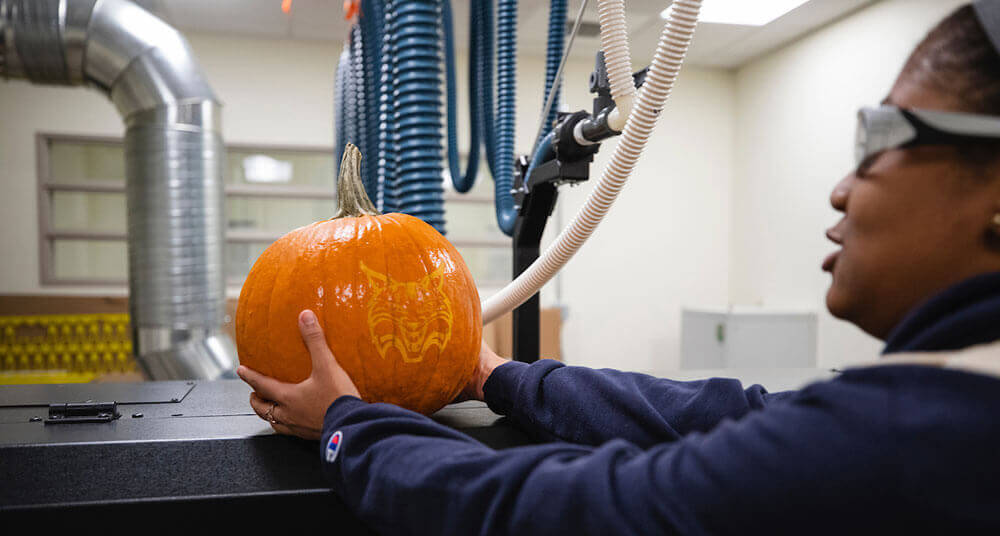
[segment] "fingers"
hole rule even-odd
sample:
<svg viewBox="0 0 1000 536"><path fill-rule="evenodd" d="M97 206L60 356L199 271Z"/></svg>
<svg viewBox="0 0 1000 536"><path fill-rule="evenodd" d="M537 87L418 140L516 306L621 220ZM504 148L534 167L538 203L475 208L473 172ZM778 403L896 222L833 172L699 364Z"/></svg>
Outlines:
<svg viewBox="0 0 1000 536"><path fill-rule="evenodd" d="M251 393L250 398L250 404L256 414L262 419L269 422L272 428L279 434L292 435L308 439L318 439L321 435L321 431L295 425L287 422L283 422L281 414L282 410L282 406L264 398L255 393Z"/></svg>
<svg viewBox="0 0 1000 536"><path fill-rule="evenodd" d="M241 379L251 386L261 397L271 400L280 402L287 399L286 394L288 389L288 385L273 378L266 376L241 365L237 368L237 373Z"/></svg>
<svg viewBox="0 0 1000 536"><path fill-rule="evenodd" d="M336 361L326 341L324 333L322 328L319 324L316 315L310 310L306 309L300 313L299 319L299 326L301 335L306 346L311 356L313 370L326 370Z"/></svg>
<svg viewBox="0 0 1000 536"><path fill-rule="evenodd" d="M250 404L255 413L262 419L269 420L269 416L274 418L274 413L271 409L273 404L276 411L278 407L274 401L261 397L258 393L252 392L250 396ZM267 413L270 411L270 415Z"/></svg>

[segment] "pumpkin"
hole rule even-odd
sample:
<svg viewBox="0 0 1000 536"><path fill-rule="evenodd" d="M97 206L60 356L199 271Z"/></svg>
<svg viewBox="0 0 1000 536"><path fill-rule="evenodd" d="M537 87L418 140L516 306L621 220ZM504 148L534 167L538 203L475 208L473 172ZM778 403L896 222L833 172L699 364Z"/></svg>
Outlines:
<svg viewBox="0 0 1000 536"><path fill-rule="evenodd" d="M343 156L338 184L340 210L336 217L293 230L269 246L255 262L241 290L236 313L236 340L240 364L285 382L300 382L311 374L311 359L298 331L297 317L304 308L315 311L333 355L353 380L365 402L389 402L428 415L453 400L472 377L478 358L482 333L480 298L470 272L456 248L432 227L416 217L397 213L380 215L366 195L360 177L360 151L349 143Z"/></svg>

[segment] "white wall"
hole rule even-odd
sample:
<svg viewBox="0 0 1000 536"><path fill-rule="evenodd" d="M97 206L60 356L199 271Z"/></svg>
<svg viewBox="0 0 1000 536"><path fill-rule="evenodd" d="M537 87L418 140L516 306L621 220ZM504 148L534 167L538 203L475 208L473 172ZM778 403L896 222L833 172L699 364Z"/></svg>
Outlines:
<svg viewBox="0 0 1000 536"><path fill-rule="evenodd" d="M824 298L830 277L819 270L821 260L835 248L822 234L839 219L828 203L830 189L853 167L853 142L856 110L863 105L876 104L885 97L910 51L932 26L964 0L884 0L741 68L736 75L736 171L733 182L731 297L733 303L804 307L820 311L818 360L822 366L836 366L876 356L882 344L849 324L833 319L825 310Z"/></svg>
<svg viewBox="0 0 1000 536"><path fill-rule="evenodd" d="M731 72L684 67L670 100L636 170L605 221L562 274L562 297L568 311L562 341L568 361L576 364L663 373L680 365L680 312L683 305L710 306L726 305L729 293L730 188L734 159L735 80ZM581 205L592 187L592 183L562 193L560 209L564 226ZM611 140L603 147L591 170L594 183L610 158L616 140ZM583 100L574 100L574 110L583 107Z"/></svg>

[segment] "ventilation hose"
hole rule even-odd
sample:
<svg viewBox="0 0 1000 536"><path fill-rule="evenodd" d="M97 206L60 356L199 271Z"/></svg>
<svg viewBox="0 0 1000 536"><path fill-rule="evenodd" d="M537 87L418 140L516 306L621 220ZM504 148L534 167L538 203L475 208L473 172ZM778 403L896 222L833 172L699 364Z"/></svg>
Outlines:
<svg viewBox="0 0 1000 536"><path fill-rule="evenodd" d="M344 97L337 112L343 116L343 134L337 141L338 150L347 142L354 142L367 157L362 164L362 178L369 196L383 212L402 212L418 217L444 233L444 215L441 156L443 151L442 92L440 57L442 21L439 2L432 0L412 0L383 3L377 0L365 0L359 22L351 28L349 74L342 83Z"/></svg>
<svg viewBox="0 0 1000 536"><path fill-rule="evenodd" d="M459 162L458 137L457 95L452 14L450 0L444 0L442 8L445 42L445 58L447 85L448 131L448 162L452 183L457 191L463 193L468 192L474 185L478 171L481 146L481 137L482 125L480 119L480 106L477 102L480 96L478 69L480 51L478 26L479 10L473 7L470 12L470 36L468 69L469 73L469 94L470 134L469 151L465 174L461 173Z"/></svg>
<svg viewBox="0 0 1000 536"><path fill-rule="evenodd" d="M570 224L534 263L506 287L483 302L483 322L489 323L523 303L541 289L581 247L594 231L607 213L631 174L656 124L659 114L666 102L678 75L696 26L701 0L675 0L669 9L666 23L648 73L609 164L585 204ZM608 65L609 73L624 59L611 57L613 65ZM607 29L602 23L602 33ZM606 63L609 57L606 50Z"/></svg>
<svg viewBox="0 0 1000 536"><path fill-rule="evenodd" d="M498 0L497 33L497 127L496 152L493 160L496 170L494 174L496 215L499 228L509 237L512 233L517 215L517 211L511 190L513 186L516 82L516 60L517 0Z"/></svg>
<svg viewBox="0 0 1000 536"><path fill-rule="evenodd" d="M550 92L555 84L555 95L553 99L553 104L545 120L545 124L542 131L542 135L548 134L558 118L558 105L562 80L555 80L558 73L559 64L563 54L565 36L567 9L567 0L552 0L550 6L548 36L546 57L545 88L543 96L543 107Z"/></svg>
<svg viewBox="0 0 1000 536"><path fill-rule="evenodd" d="M393 75L395 64L395 51L389 39L382 38L382 62L379 69L381 91L378 118L379 122L377 175L378 191L376 198L376 207L382 213L398 212L398 202L395 195L396 181L395 176L397 154L395 144L394 102L395 82ZM384 12L384 28L386 33L390 35L394 32L395 19L394 14L394 3L390 2Z"/></svg>
<svg viewBox="0 0 1000 536"><path fill-rule="evenodd" d="M347 89L348 68L350 64L349 52L345 49L341 54L337 66L334 83L334 102L335 118L334 122L335 136L334 160L336 165L335 176L339 176L340 158L343 153L346 144L345 131L345 93Z"/></svg>
<svg viewBox="0 0 1000 536"><path fill-rule="evenodd" d="M441 101L440 36L440 4L433 0L409 0L394 3L396 22L390 38L393 42L396 64L393 74L396 82L396 99L394 117L397 133L396 183L394 194L398 196L399 210L423 220L444 234L445 228L442 181L443 171L441 160L443 148L443 131Z"/></svg>
<svg viewBox="0 0 1000 536"><path fill-rule="evenodd" d="M495 177L498 173L497 164L497 134L494 111L494 74L493 59L495 42L494 37L494 23L493 0L473 0L472 10L478 13L478 27L474 26L470 29L478 34L479 55L478 55L477 76L480 80L481 96L477 99L480 107L480 114L483 131L484 149L490 174Z"/></svg>
<svg viewBox="0 0 1000 536"><path fill-rule="evenodd" d="M336 142L341 149L341 153L335 155L335 160L339 160L342 155L343 148L348 141L357 145L361 144L359 136L360 130L358 113L360 109L359 105L360 91L358 87L360 83L357 77L356 59L354 43L360 40L360 30L356 27L352 27L341 58L342 63L338 66L338 70L342 70L344 74L343 85L343 106L339 111L343 118L343 138Z"/></svg>
<svg viewBox="0 0 1000 536"><path fill-rule="evenodd" d="M554 157L552 146L555 136L555 132L553 131L546 134L540 141L527 170L525 176L529 177L535 168Z"/></svg>
<svg viewBox="0 0 1000 536"><path fill-rule="evenodd" d="M635 93L635 88L628 44L624 5L623 0L598 0L598 16L601 28L600 38L610 85L612 98L616 105L615 109L610 113L608 119L609 127L616 131L621 131L630 113Z"/></svg>
<svg viewBox="0 0 1000 536"><path fill-rule="evenodd" d="M348 141L358 146L361 151L367 151L366 136L368 119L365 113L365 102L367 96L365 92L365 70L362 28L356 24L352 29L351 45L353 101L354 109L353 113L355 130ZM366 191L369 186L366 184ZM362 154L370 154L366 152Z"/></svg>
<svg viewBox="0 0 1000 536"><path fill-rule="evenodd" d="M516 50L517 0L499 0L497 22L497 112L496 139L488 137L494 130L491 117L484 120L487 136L487 155L495 185L496 214L499 228L508 236L512 235L517 215L517 211L511 190L513 183L516 83ZM562 53L565 33L566 0L552 0L550 11L546 66L545 97L555 84L558 93L560 82L556 78ZM555 121L558 111L554 106L546 119L546 134ZM480 15L482 19L488 20L487 16ZM486 5L485 10L491 9Z"/></svg>
<svg viewBox="0 0 1000 536"><path fill-rule="evenodd" d="M362 63L364 67L362 88L364 93L363 114L366 119L363 130L360 134L359 148L364 155L376 155L379 141L379 128L377 128L378 109L380 104L382 88L378 81L382 60L382 46L384 39L384 24L383 5L381 0L367 0L362 3L359 18L361 38ZM378 164L381 154L374 158L363 159L361 165L361 176L369 199L377 199L379 195Z"/></svg>

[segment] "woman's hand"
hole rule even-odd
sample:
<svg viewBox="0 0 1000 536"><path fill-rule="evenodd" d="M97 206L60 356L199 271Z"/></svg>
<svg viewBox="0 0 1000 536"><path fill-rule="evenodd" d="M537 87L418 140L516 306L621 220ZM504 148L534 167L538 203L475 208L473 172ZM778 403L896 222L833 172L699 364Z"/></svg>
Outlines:
<svg viewBox="0 0 1000 536"><path fill-rule="evenodd" d="M276 432L315 440L321 437L325 414L330 405L340 396L349 395L361 398L353 382L336 360L328 346L322 329L313 311L303 310L298 319L300 332L312 358L312 372L309 378L297 384L285 383L242 366L237 369L238 375L255 390L250 397L250 404L260 417L270 422Z"/></svg>
<svg viewBox="0 0 1000 536"><path fill-rule="evenodd" d="M484 340L481 345L478 364L472 378L455 400L453 402L460 402L468 400L475 400L484 401L483 386L495 368L509 361L509 360L499 356L488 347Z"/></svg>

